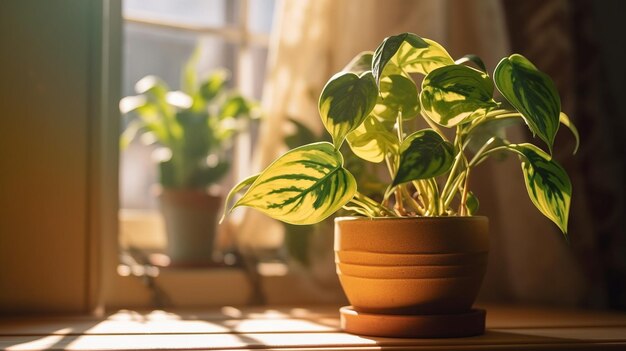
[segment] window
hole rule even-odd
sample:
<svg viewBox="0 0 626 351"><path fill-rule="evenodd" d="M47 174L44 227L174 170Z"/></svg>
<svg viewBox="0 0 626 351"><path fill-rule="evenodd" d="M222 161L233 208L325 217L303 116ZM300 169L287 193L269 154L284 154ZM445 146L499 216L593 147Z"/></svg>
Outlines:
<svg viewBox="0 0 626 351"><path fill-rule="evenodd" d="M125 0L123 4L123 20L122 96L135 95L134 84L146 75L157 75L173 90L181 89L182 68L196 50L199 54L197 69L198 77L218 69L224 68L231 72L230 86L249 98L260 100L265 73L270 32L276 0L189 0L179 1L157 0L153 1ZM143 279L122 279L115 290L144 290L147 285L149 295L138 293L130 297L114 291L110 300L113 305L161 304L190 305L220 303L243 303L248 299L247 276L240 270L226 272L207 269L197 269L158 271L152 264L165 264L162 253L166 243L164 224L159 211L154 189L157 183L157 167L151 156L155 148L135 140L120 153L120 244L122 251L118 273L123 276L138 276ZM249 133L240 134L233 149L234 159L232 170L221 183L224 190L236 181L249 175L250 155L256 132L253 128ZM214 289L225 282L237 288ZM193 293L211 288L211 296L207 298L208 293ZM230 242L226 239L221 248L227 251ZM137 286L139 281L143 281L144 287ZM143 265L144 257L150 263Z"/></svg>
<svg viewBox="0 0 626 351"><path fill-rule="evenodd" d="M123 2L124 32L123 81L122 96L134 95L134 84L141 78L150 74L160 76L173 90L180 89L181 68L197 46L201 52L197 74L202 75L218 68L227 68L232 74L231 84L245 95L257 99L261 98L268 49L269 37L273 16L275 0L194 0L174 1L160 0L155 1L127 0ZM121 154L120 186L121 209L153 209L157 206L151 189L156 181L156 168L150 158L151 150L136 142ZM238 175L247 175L248 153L239 152Z"/></svg>

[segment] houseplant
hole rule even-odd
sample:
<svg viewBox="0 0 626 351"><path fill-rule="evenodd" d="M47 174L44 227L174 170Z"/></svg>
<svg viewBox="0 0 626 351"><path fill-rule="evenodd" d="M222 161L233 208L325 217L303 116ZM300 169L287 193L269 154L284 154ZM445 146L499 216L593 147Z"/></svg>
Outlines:
<svg viewBox="0 0 626 351"><path fill-rule="evenodd" d="M182 91L173 91L157 76L146 76L135 84L136 95L123 98L120 103L120 110L131 119L121 137L122 148L140 134L143 142L159 145L154 154L158 163L160 188L159 193L159 203L165 223L168 242L166 251L173 265L203 265L212 263L213 244L216 230L216 219L222 200L220 196L208 192L208 187L217 182L229 171L228 153L235 135L248 126L250 119L254 117L254 103L228 88L229 76L227 70L218 70L199 80L196 70L199 51L195 52L183 68Z"/></svg>
<svg viewBox="0 0 626 351"><path fill-rule="evenodd" d="M333 141L312 143L287 152L260 173L250 177L234 187L226 200L228 204L234 195L248 188L232 207L247 206L257 209L276 219L293 224L317 223L342 208L361 217L339 218L335 220L335 246L338 275L352 307L341 309L343 327L348 331L367 335L390 336L461 336L479 334L484 330L484 311L471 310L484 274L488 247L487 218L476 215L478 200L468 187L472 170L493 154L512 153L519 157L528 195L538 210L555 223L566 237L571 190L571 183L565 171L551 156L554 139L560 124L569 128L579 142L577 130L560 108L560 99L551 79L524 57L516 54L502 59L495 69L492 80L481 60L470 54L455 62L440 44L411 33L403 33L385 39L374 52L361 53L342 71L333 76L322 90L318 105L321 118ZM369 162L385 164L390 177L384 191L377 198L360 193L354 176L344 165L341 147L346 142L353 153ZM531 143L511 143L501 130L514 120L523 123L546 145L548 152ZM506 101L493 100L494 83ZM419 90L413 79L414 75L424 77ZM417 121L425 122L428 128L416 129ZM449 138L445 131L454 132Z"/></svg>

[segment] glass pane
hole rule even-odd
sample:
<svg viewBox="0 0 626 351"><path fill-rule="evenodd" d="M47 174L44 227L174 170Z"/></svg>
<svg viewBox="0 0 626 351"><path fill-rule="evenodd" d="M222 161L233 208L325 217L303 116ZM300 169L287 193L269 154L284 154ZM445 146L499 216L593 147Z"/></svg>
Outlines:
<svg viewBox="0 0 626 351"><path fill-rule="evenodd" d="M180 89L182 68L198 44L202 48L197 72L201 76L217 68L225 68L233 72L235 68L236 49L234 44L228 43L221 38L216 36L200 35L190 32L158 28L137 24L126 24L125 29L123 80L123 96L135 95L134 86L138 80L147 75L157 75L167 83L172 90ZM148 147L139 142L135 141L122 152L120 162L120 185L121 207L126 208L144 209L157 207L152 189L157 180L156 166L151 157L154 147Z"/></svg>
<svg viewBox="0 0 626 351"><path fill-rule="evenodd" d="M252 85L253 97L256 99L261 99L264 82L265 82L267 61L268 55L268 48L254 45L250 47L251 56L251 60L253 67L252 72L254 72L252 79L253 79Z"/></svg>
<svg viewBox="0 0 626 351"><path fill-rule="evenodd" d="M256 33L269 33L271 30L274 11L276 0L249 0L248 5L248 23L250 31Z"/></svg>
<svg viewBox="0 0 626 351"><path fill-rule="evenodd" d="M125 16L129 16L192 25L220 27L224 26L233 25L236 17L235 8L238 2L237 0L178 0L174 1L170 0L125 0L123 3L123 11Z"/></svg>

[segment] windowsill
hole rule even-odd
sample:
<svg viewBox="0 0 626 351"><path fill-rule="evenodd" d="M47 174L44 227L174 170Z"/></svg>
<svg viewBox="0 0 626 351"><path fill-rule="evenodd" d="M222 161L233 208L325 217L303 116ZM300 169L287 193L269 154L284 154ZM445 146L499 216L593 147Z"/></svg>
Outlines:
<svg viewBox="0 0 626 351"><path fill-rule="evenodd" d="M477 337L449 339L403 339L364 337L344 333L340 331L336 307L284 308L244 308L224 307L220 309L197 311L118 311L103 319L82 316L70 317L52 317L9 319L0 320L0 349L17 350L50 349L84 350L105 349L110 350L195 349L220 350L235 349L346 350L399 349L430 349L447 350L470 349L569 349L626 348L626 314L590 311L543 308L487 305L482 307L487 309L487 334Z"/></svg>
<svg viewBox="0 0 626 351"><path fill-rule="evenodd" d="M123 276L118 274L114 277L113 288L107 293L106 304L107 308L141 308L146 309L161 306L181 308L209 308L226 305L245 305L252 300L255 293L250 278L242 267L196 267L192 268L158 267L158 273L151 278L128 272ZM261 263L258 267L261 293L270 305L334 304L345 303L345 298L339 286L331 256L331 262L324 262L313 271L296 264L274 263ZM167 240L162 217L158 210L132 210L124 209L119 211L120 235L120 244L122 248L135 248L146 254L163 254Z"/></svg>

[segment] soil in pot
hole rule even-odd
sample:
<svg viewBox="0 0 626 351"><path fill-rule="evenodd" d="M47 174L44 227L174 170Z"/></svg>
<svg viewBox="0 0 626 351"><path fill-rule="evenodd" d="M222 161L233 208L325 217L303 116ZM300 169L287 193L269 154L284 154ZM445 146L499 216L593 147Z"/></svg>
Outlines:
<svg viewBox="0 0 626 351"><path fill-rule="evenodd" d="M472 306L478 293L486 268L489 243L488 234L488 221L486 217L436 217L432 218L402 218L394 219L338 218L335 223L335 251L337 273L352 308L342 310L342 321L347 331L365 335L387 336L443 337L476 335L484 332L484 312L472 310ZM377 323L386 323L387 329L381 328ZM393 333L394 322L398 327L397 333Z"/></svg>

